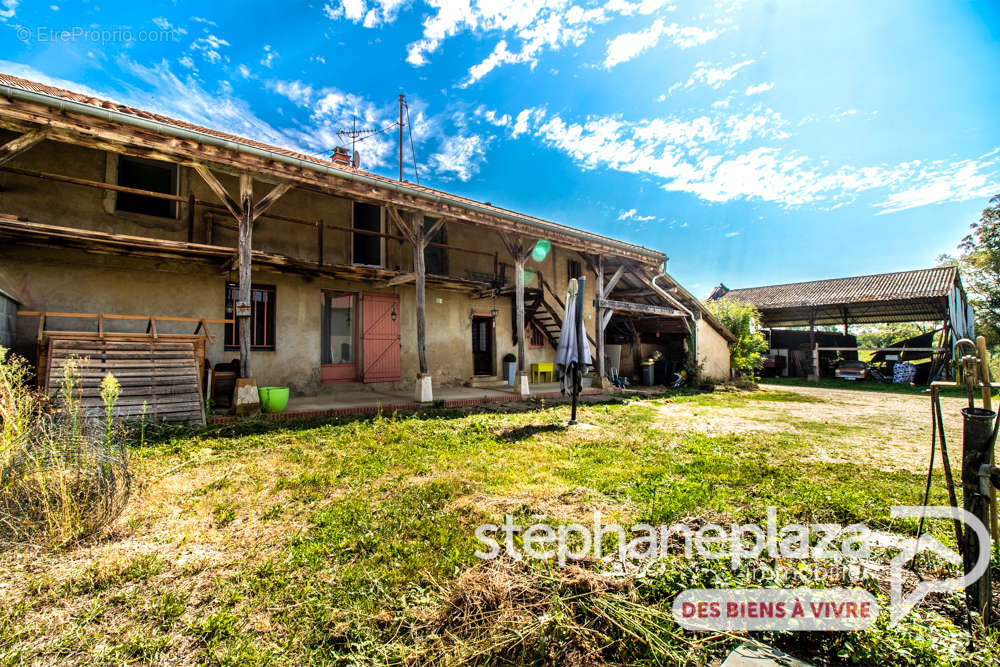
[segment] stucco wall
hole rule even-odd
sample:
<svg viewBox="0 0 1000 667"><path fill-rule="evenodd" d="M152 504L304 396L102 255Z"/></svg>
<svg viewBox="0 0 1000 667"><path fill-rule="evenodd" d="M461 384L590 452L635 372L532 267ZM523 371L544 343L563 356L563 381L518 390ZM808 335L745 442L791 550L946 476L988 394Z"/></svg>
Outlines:
<svg viewBox="0 0 1000 667"><path fill-rule="evenodd" d="M213 266L165 259L137 258L9 244L0 248L0 276L26 309L35 310L217 318L224 317L225 283L237 276ZM277 286L276 351L253 351L251 368L260 383L289 385L298 392L312 392L320 388L320 327L322 290L394 292L400 296L401 370L404 383L412 382L417 372L414 286L408 283L389 289L370 281L349 281L280 273L254 268L253 281ZM114 211L114 194L97 189L0 172L0 210L39 223L178 241L187 241L187 203L179 204L176 219L166 219ZM462 383L472 376L471 314L496 310L494 370L499 375L502 356L517 352L512 337L512 297L478 299L475 294L427 287L427 350L429 366L436 383ZM117 158L100 151L46 141L16 159L13 166L101 181L112 178ZM486 255L447 250L448 274L460 278L493 273L495 260L507 265L508 283L513 283L512 261L496 233L466 224L448 223L446 230L448 245L477 249ZM253 248L315 261L317 256L316 227L263 218L254 226ZM353 203L346 199L293 190L282 197L268 213L351 227ZM540 274L563 299L569 259L582 262L586 279L586 330L596 338L593 305L595 280L576 251L554 246L541 261L528 260L526 286L538 287ZM224 246L236 246L234 223L226 212L208 212L199 206L195 215L194 241ZM324 235L324 261L333 264L351 264L351 235L348 231L327 230ZM412 248L406 243L385 239L385 268L407 271L412 269ZM216 202L215 196L193 170L179 168L179 194ZM20 352L33 354L37 319L19 318L17 343ZM207 352L211 363L235 358L236 352L223 350L222 325L213 325L216 340ZM549 345L533 349L525 343L525 364L554 361L555 350ZM238 192L237 178L219 173L215 174L231 193ZM95 323L53 321L50 325L76 330ZM255 196L262 196L272 186L255 181ZM397 233L387 219L384 230ZM14 135L0 131L0 141Z"/></svg>
<svg viewBox="0 0 1000 667"><path fill-rule="evenodd" d="M702 371L704 376L711 379L723 381L730 379L730 360L728 343L724 337L704 319L699 319L697 325L699 363L702 364Z"/></svg>

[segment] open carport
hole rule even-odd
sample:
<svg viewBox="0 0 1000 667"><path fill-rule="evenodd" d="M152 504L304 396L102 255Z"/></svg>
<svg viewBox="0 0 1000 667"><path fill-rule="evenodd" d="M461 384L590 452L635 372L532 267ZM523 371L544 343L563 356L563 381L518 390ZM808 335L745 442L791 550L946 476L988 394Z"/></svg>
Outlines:
<svg viewBox="0 0 1000 667"><path fill-rule="evenodd" d="M794 328L807 328L809 346L797 351L808 354L808 375L819 378L823 356L835 357L845 352L870 350L895 355L903 355L903 347L871 349L848 345L825 345L817 341L817 327L842 326L845 337L851 325L884 324L903 322L941 322L932 344L904 347L908 354L920 353L931 359L930 378L947 373L955 342L960 339L974 337L974 314L968 303L957 266L948 266L916 270L736 289L730 289L720 283L708 300L731 298L754 304L761 313L761 326L774 332Z"/></svg>

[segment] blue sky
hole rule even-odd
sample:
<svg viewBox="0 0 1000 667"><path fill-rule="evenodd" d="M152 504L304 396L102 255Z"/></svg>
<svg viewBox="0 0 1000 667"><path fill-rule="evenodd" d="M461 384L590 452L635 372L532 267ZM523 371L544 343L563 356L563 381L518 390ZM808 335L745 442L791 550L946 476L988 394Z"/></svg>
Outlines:
<svg viewBox="0 0 1000 667"><path fill-rule="evenodd" d="M905 0L816 2L620 0L337 0L309 2L33 2L0 0L0 70L105 97L309 153L321 153L340 143L335 133L357 116L362 127L387 128L395 119L397 94L408 95L420 183L662 250L670 256L669 271L701 297L720 281L735 287L932 266L938 254L952 251L992 194L1000 193L1000 78L999 5L992 3ZM359 145L363 167L390 176L397 171L395 134L377 134Z"/></svg>

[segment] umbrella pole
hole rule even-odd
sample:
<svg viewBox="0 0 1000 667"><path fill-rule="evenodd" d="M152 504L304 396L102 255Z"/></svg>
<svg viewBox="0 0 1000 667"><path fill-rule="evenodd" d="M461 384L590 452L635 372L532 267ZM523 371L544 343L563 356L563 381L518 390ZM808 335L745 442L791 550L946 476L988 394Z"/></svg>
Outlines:
<svg viewBox="0 0 1000 667"><path fill-rule="evenodd" d="M571 396L572 400L571 409L571 417L567 425L577 425L577 408L579 392L577 378L577 363L573 362L568 370L571 374Z"/></svg>

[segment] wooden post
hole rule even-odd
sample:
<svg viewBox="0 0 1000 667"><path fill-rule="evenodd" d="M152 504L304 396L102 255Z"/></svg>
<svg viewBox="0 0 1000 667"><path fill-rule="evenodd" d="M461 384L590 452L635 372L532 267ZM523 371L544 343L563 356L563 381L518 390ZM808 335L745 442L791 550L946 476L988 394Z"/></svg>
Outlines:
<svg viewBox="0 0 1000 667"><path fill-rule="evenodd" d="M238 249L239 283L237 310L239 326L240 368L242 378L252 378L250 360L251 326L251 258L253 218L252 185L252 177L248 172L240 175L240 195L242 207L239 223L239 245Z"/></svg>
<svg viewBox="0 0 1000 667"><path fill-rule="evenodd" d="M605 337L604 316L604 309L601 305L606 297L604 283L604 270L603 255L598 255L596 270L596 277L597 279L595 293L597 300L597 304L595 318L595 331L597 338L597 350L598 388L603 388L605 379Z"/></svg>
<svg viewBox="0 0 1000 667"><path fill-rule="evenodd" d="M843 325L844 335L847 336L849 335L849 312L846 306L843 310Z"/></svg>
<svg viewBox="0 0 1000 667"><path fill-rule="evenodd" d="M419 369L415 391L415 399L419 402L431 402L433 398L429 368L426 356L426 300L425 289L426 281L425 252L428 242L445 222L444 218L438 219L429 229L425 229L422 214L411 214L408 221L403 219L403 214L389 206L387 210L401 232L412 244L417 324L417 348Z"/></svg>
<svg viewBox="0 0 1000 667"><path fill-rule="evenodd" d="M194 193L189 193L187 213L187 224L188 228L187 233L187 243L194 243L195 227L195 211L196 201Z"/></svg>
<svg viewBox="0 0 1000 667"><path fill-rule="evenodd" d="M317 245L318 265L324 265L324 223L321 218L317 223Z"/></svg>
<svg viewBox="0 0 1000 667"><path fill-rule="evenodd" d="M425 257L426 237L424 233L424 224L418 224L416 219L411 218L412 231L414 236L413 249L413 261L415 277L417 328L417 341L419 369L419 373L423 375L428 373L428 366L426 356L426 303L425 286L426 282Z"/></svg>
<svg viewBox="0 0 1000 667"><path fill-rule="evenodd" d="M815 314L814 312L810 314L809 326L810 342L810 348L812 352L814 381L819 381L820 377L819 360L819 352L817 347L815 332Z"/></svg>
<svg viewBox="0 0 1000 667"><path fill-rule="evenodd" d="M515 258L515 267L516 323L518 335L518 372L525 372L525 358L524 337L526 325L525 318L524 283L524 271L526 259L522 256L520 244L515 247L519 254Z"/></svg>

